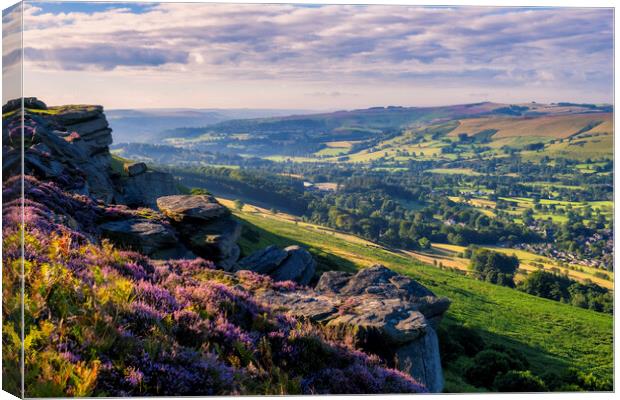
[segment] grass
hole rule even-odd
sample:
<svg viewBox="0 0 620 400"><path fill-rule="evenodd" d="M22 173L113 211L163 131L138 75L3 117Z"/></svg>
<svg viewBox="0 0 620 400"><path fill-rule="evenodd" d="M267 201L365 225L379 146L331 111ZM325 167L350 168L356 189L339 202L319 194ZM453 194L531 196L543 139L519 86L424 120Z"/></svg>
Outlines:
<svg viewBox="0 0 620 400"><path fill-rule="evenodd" d="M112 153L111 156L111 162L110 164L113 171L114 172L119 174L122 176L127 176L127 174L123 166L127 163L131 163L132 161L128 159L122 157L116 154Z"/></svg>
<svg viewBox="0 0 620 400"><path fill-rule="evenodd" d="M577 138L570 140L566 139L561 142L557 141L556 143L547 145L543 152L534 152L530 151L522 153L523 159L527 161L532 160L538 160L545 156L552 158L556 158L560 157L577 160L581 160L603 158L613 159L613 133L601 133L597 136Z"/></svg>
<svg viewBox="0 0 620 400"><path fill-rule="evenodd" d="M319 156L338 156L347 153L348 149L349 148L341 147L327 147L322 149L315 153L314 154L314 155Z"/></svg>
<svg viewBox="0 0 620 400"><path fill-rule="evenodd" d="M464 323L480 331L487 342L500 343L513 348L526 356L530 362L535 373L554 371L559 372L570 365L606 377L611 377L613 369L613 321L611 316L536 297L511 289L478 281L458 273L426 265L406 254L395 252L351 235L342 234L282 218L279 214L271 215L248 208L234 214L259 235L254 241L242 238L240 242L244 255L270 244L281 246L300 243L318 257L323 269L340 269L350 271L379 263L419 281L439 295L448 297L453 301L444 323ZM463 372L449 367L446 372L447 384L451 389L467 390L458 376Z"/></svg>

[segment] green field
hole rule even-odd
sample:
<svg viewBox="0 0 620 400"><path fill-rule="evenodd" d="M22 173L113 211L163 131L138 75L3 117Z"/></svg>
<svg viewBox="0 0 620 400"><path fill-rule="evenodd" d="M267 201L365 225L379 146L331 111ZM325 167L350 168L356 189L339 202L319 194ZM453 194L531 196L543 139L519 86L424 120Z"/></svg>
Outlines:
<svg viewBox="0 0 620 400"><path fill-rule="evenodd" d="M452 304L443 323L448 325L454 323L465 324L478 330L488 343L499 343L516 349L527 357L534 372L561 371L570 365L611 379L613 368L613 316L583 309L536 297L511 289L475 280L454 272L439 269L355 237L350 237L306 224L286 220L276 215L245 211L235 213L250 229L255 234L243 236L240 242L243 254L247 254L271 244L284 246L297 243L306 246L318 258L320 270L337 269L350 271L377 263L381 263L398 272L414 278L440 295L452 299ZM446 370L446 383L448 391L460 391L468 388L460 377L462 370L456 365Z"/></svg>
<svg viewBox="0 0 620 400"><path fill-rule="evenodd" d="M472 170L468 168L436 168L432 169L429 169L425 172L441 174L458 175L468 175L472 176L481 175L481 174Z"/></svg>

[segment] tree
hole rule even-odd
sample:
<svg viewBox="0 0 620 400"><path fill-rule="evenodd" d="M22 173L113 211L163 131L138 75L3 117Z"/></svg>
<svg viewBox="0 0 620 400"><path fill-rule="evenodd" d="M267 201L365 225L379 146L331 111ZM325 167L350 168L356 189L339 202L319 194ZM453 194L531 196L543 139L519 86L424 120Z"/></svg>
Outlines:
<svg viewBox="0 0 620 400"><path fill-rule="evenodd" d="M468 382L475 386L482 387L491 388L496 377L509 371L510 367L510 362L507 355L504 353L493 350L481 350L473 359L473 364L465 370L465 377Z"/></svg>
<svg viewBox="0 0 620 400"><path fill-rule="evenodd" d="M548 390L544 382L530 371L526 370L527 371L509 371L496 377L493 385L497 391L502 392L543 392Z"/></svg>
<svg viewBox="0 0 620 400"><path fill-rule="evenodd" d="M470 261L470 268L478 274L479 279L509 287L514 287L514 275L519 266L519 259L514 255L511 256L485 249L476 248L472 250Z"/></svg>

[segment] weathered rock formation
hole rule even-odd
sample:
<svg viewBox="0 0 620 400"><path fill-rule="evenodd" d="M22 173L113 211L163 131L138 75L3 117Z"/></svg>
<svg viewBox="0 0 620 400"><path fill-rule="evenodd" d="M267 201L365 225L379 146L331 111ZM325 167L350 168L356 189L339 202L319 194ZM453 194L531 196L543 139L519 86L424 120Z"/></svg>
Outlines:
<svg viewBox="0 0 620 400"><path fill-rule="evenodd" d="M179 190L173 176L168 173L150 170L145 171L128 176L123 176L117 179L117 189L115 198L119 203L126 204L132 207L144 207L157 208L156 199L163 196L179 194Z"/></svg>
<svg viewBox="0 0 620 400"><path fill-rule="evenodd" d="M64 189L86 195L106 203L120 203L135 206L155 206L155 199L165 195L178 194L178 189L171 174L146 170L144 165L135 166L127 177L116 176L112 170L109 146L112 142L112 132L101 106L79 105L48 107L41 101L35 98L24 98L24 161L25 173L44 180L52 180L60 184ZM10 101L3 106L3 113L15 113L6 117L7 121L3 125L3 156L7 158L3 163L3 172L6 176L20 173L21 165L21 134L20 117L17 112L21 106L21 98Z"/></svg>
<svg viewBox="0 0 620 400"><path fill-rule="evenodd" d="M205 195L174 195L157 198L157 205L161 212L169 218L172 224L179 233L181 239L188 248L201 257L214 261L218 267L228 271L233 269L240 254L240 250L237 241L241 233L241 226L231 215L229 210L218 202L214 197Z"/></svg>
<svg viewBox="0 0 620 400"><path fill-rule="evenodd" d="M271 276L275 281L284 281L291 280L304 285L308 285L314 276L316 271L316 262L313 257L307 250L297 246L291 246L281 249L273 245L261 250L260 250L240 260L236 269L239 270L248 270Z"/></svg>
<svg viewBox="0 0 620 400"><path fill-rule="evenodd" d="M155 259L165 259L194 258L195 256L180 243L176 233L171 227L166 224L156 221L143 218L133 218L107 222L99 226L103 237L108 238L119 247L134 250Z"/></svg>
<svg viewBox="0 0 620 400"><path fill-rule="evenodd" d="M437 336L435 330L450 303L448 299L437 297L429 290L423 286L382 266L374 266L352 275L344 272L328 272L323 274L315 288L283 292L267 291L256 294L264 302L300 318L323 324L332 337L339 340L352 340L357 347L380 356L389 363L408 373L423 384L432 392L440 392L443 387L443 380Z"/></svg>

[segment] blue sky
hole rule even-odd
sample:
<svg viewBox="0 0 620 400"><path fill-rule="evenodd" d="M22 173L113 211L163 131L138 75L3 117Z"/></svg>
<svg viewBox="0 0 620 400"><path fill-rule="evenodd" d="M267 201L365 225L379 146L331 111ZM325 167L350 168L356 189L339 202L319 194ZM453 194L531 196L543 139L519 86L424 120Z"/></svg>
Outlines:
<svg viewBox="0 0 620 400"><path fill-rule="evenodd" d="M94 102L110 107L132 107L311 108L315 109L352 108L394 104L409 106L463 103L491 100L500 102L551 101L611 102L613 93L613 13L611 9L441 7L375 6L325 6L200 4L64 3L29 2L25 12L25 93L43 98L49 103Z"/></svg>

